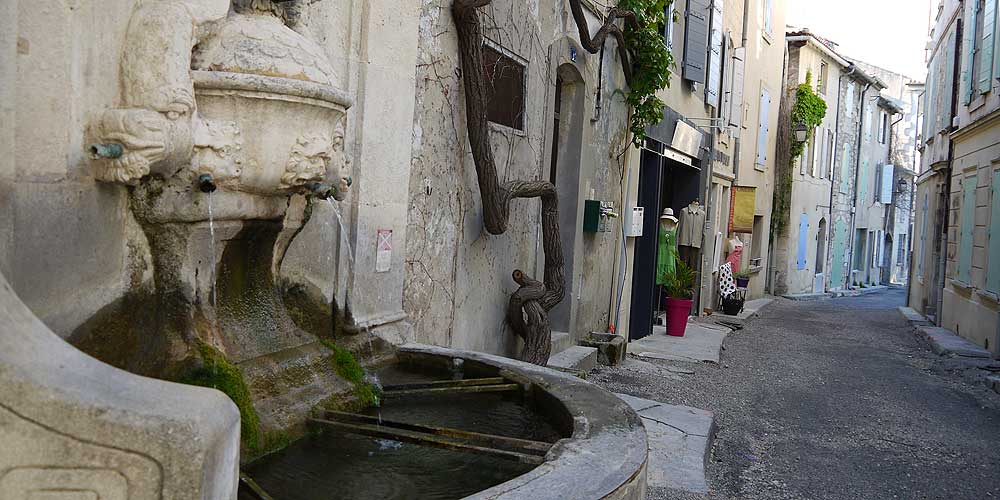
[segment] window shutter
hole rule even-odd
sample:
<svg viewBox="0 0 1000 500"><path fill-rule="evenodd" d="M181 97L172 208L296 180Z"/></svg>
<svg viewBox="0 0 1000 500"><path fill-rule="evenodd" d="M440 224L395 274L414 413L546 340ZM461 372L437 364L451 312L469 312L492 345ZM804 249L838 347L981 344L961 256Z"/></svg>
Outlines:
<svg viewBox="0 0 1000 500"><path fill-rule="evenodd" d="M710 0L688 0L685 16L685 29L684 58L682 74L684 80L704 84L706 80L706 64L709 36L709 17L711 8Z"/></svg>
<svg viewBox="0 0 1000 500"><path fill-rule="evenodd" d="M918 270L918 276L924 277L923 269L925 245L927 238L927 223L929 203L929 194L925 193L922 208L921 217L920 246L918 254L917 266Z"/></svg>
<svg viewBox="0 0 1000 500"><path fill-rule="evenodd" d="M976 175L974 174L965 178L962 183L963 193L963 200L960 208L961 224L961 229L959 245L959 257L958 274L957 279L965 283L971 283L970 276L973 247L973 240L975 204Z"/></svg>
<svg viewBox="0 0 1000 500"><path fill-rule="evenodd" d="M768 129L768 121L769 108L771 100L768 91L762 88L760 97L759 120L757 158L756 163L759 165L766 165L767 155Z"/></svg>
<svg viewBox="0 0 1000 500"><path fill-rule="evenodd" d="M888 165L883 165L881 172L881 184L880 201L883 203L891 203L892 199L894 172L894 166L890 164Z"/></svg>
<svg viewBox="0 0 1000 500"><path fill-rule="evenodd" d="M858 179L859 185L858 187L859 191L859 202L861 206L865 205L866 198L868 193L867 192L868 160L866 159L862 161L860 168L859 181Z"/></svg>
<svg viewBox="0 0 1000 500"><path fill-rule="evenodd" d="M988 237L988 248L986 289L991 292L1000 294L1000 170L994 170L992 176L992 188L991 205L990 226Z"/></svg>
<svg viewBox="0 0 1000 500"><path fill-rule="evenodd" d="M962 78L964 102L967 105L971 103L975 83L973 74L975 50L976 27L977 23L976 16L979 14L976 2L971 2L967 4L967 14L965 19L971 21L965 24L966 29L964 33L963 42L965 50L965 63L962 73Z"/></svg>
<svg viewBox="0 0 1000 500"><path fill-rule="evenodd" d="M743 114L742 110L743 106L744 82L744 68L746 56L746 47L740 47L733 50L733 70L731 82L732 84L732 97L730 105L730 124L738 127L742 125Z"/></svg>
<svg viewBox="0 0 1000 500"><path fill-rule="evenodd" d="M870 142L872 137L872 119L871 115L872 111L868 109L869 107L866 102L862 99L861 105L862 119L864 124L865 136L864 135L865 142ZM870 107L874 109L874 106Z"/></svg>
<svg viewBox="0 0 1000 500"><path fill-rule="evenodd" d="M854 105L854 101L855 85L853 81L849 81L844 100L845 112L845 116L849 119L853 117Z"/></svg>
<svg viewBox="0 0 1000 500"><path fill-rule="evenodd" d="M723 0L713 0L711 14L711 26L709 42L707 83L705 89L705 103L719 110L722 81L722 68L724 36L723 31Z"/></svg>
<svg viewBox="0 0 1000 500"><path fill-rule="evenodd" d="M986 0L984 3L984 10L979 14L983 16L983 27L981 37L981 49L979 54L978 77L978 88L981 93L985 93L990 91L992 87L993 61L994 51L994 31L996 23L996 0Z"/></svg>
<svg viewBox="0 0 1000 500"><path fill-rule="evenodd" d="M800 214L798 239L797 260L797 269L802 270L806 269L807 261L808 231L808 216L805 212Z"/></svg>
<svg viewBox="0 0 1000 500"><path fill-rule="evenodd" d="M949 100L953 94L956 83L953 77L958 50L957 32L953 29L950 34L948 43L946 59L946 67L939 70L949 76L943 78L936 76L935 81L935 85L939 85L943 82L944 92L935 91L935 100L941 99L937 94L944 94ZM935 120L933 124L940 130L951 126L951 119L950 112L943 116L936 111L939 109L950 109L950 102L943 106L939 106L935 102Z"/></svg>
<svg viewBox="0 0 1000 500"><path fill-rule="evenodd" d="M845 142L841 168L841 180L840 189L841 193L847 193L850 186L849 167L851 160L851 144Z"/></svg>
<svg viewBox="0 0 1000 500"><path fill-rule="evenodd" d="M765 0L764 21L764 29L767 34L772 34L773 24L773 0Z"/></svg>

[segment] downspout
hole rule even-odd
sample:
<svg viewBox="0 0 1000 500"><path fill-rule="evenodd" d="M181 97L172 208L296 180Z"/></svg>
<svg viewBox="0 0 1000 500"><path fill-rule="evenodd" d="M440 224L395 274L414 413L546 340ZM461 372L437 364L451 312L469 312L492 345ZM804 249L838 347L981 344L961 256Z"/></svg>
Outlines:
<svg viewBox="0 0 1000 500"><path fill-rule="evenodd" d="M851 230L849 236L849 257L848 261L849 265L848 269L849 273L853 271L854 263L854 241L856 229L857 209L858 197L859 193L858 184L862 152L862 136L864 124L865 102L867 91L871 88L871 83L867 82L862 92L859 100L860 110L858 115L859 121L857 132L857 146L855 167L853 176L854 181L851 211ZM852 279L849 276L848 281Z"/></svg>
<svg viewBox="0 0 1000 500"><path fill-rule="evenodd" d="M841 74L838 80L837 105L837 111L835 121L834 142L832 154L833 160L830 166L830 192L828 202L828 229L827 246L825 259L829 259L831 265L826 267L831 275L833 271L832 266L834 260L832 255L834 226L833 203L836 181L836 174L837 170L836 165L837 151L839 148L839 132L841 113L841 106L840 106L843 78L853 75L858 68L852 63L849 68L850 70L846 73ZM827 280L827 289L831 288L829 280Z"/></svg>

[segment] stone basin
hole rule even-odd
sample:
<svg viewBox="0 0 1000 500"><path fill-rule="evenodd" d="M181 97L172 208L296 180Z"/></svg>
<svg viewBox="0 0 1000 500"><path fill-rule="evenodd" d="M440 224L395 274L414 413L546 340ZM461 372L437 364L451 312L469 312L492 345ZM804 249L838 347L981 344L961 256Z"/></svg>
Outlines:
<svg viewBox="0 0 1000 500"><path fill-rule="evenodd" d="M211 174L219 187L230 190L265 195L279 195L312 182L321 182L329 177L328 171L338 172L343 163L343 118L352 101L345 93L325 84L290 78L241 73L194 70L193 74L195 95L202 121L196 131L195 152L191 169L197 174Z"/></svg>

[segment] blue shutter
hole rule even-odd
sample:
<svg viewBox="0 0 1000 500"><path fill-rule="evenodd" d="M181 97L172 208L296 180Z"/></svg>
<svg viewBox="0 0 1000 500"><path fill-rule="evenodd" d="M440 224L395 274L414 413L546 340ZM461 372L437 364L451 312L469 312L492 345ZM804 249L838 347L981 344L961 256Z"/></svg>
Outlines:
<svg viewBox="0 0 1000 500"><path fill-rule="evenodd" d="M805 213L801 213L799 223L798 245L797 252L797 269L802 270L806 269L807 262L808 230L809 225L808 220L808 215Z"/></svg>
<svg viewBox="0 0 1000 500"><path fill-rule="evenodd" d="M975 48L976 28L977 22L976 18L979 14L977 2L969 2L967 5L966 15L965 19L970 22L965 23L966 30L965 30L963 43L965 51L965 63L962 73L962 78L964 102L967 106L971 102L975 85L975 80L973 72L975 60Z"/></svg>
<svg viewBox="0 0 1000 500"><path fill-rule="evenodd" d="M924 276L923 271L924 255L927 236L927 220L929 201L929 194L925 193L922 207L921 222L920 245L917 267L918 265L918 274L921 278Z"/></svg>
<svg viewBox="0 0 1000 500"><path fill-rule="evenodd" d="M990 223L988 237L988 248L987 271L986 289L991 292L1000 294L1000 170L994 170L992 176L992 187Z"/></svg>
<svg viewBox="0 0 1000 500"><path fill-rule="evenodd" d="M993 61L994 51L994 31L996 23L996 0L986 0L982 14L983 18L983 27L981 37L981 47L979 55L978 78L978 88L980 92L985 93L990 91L992 87Z"/></svg>
<svg viewBox="0 0 1000 500"><path fill-rule="evenodd" d="M711 29L709 37L708 69L707 82L705 88L705 103L717 109L720 107L720 101L722 81L722 65L724 36L723 31L723 0L714 0L711 12Z"/></svg>
<svg viewBox="0 0 1000 500"><path fill-rule="evenodd" d="M841 193L848 193L850 185L849 168L851 160L851 143L845 143L842 159L841 168L841 178L840 189Z"/></svg>
<svg viewBox="0 0 1000 500"><path fill-rule="evenodd" d="M883 165L881 175L881 184L880 201L887 204L891 203L892 199L894 178L894 166L890 164L891 165Z"/></svg>
<svg viewBox="0 0 1000 500"><path fill-rule="evenodd" d="M833 246L832 265L830 271L831 276L830 281L831 288L840 288L844 286L845 275L844 274L846 243L847 230L846 223L842 220L837 220L835 224L833 235Z"/></svg>
<svg viewBox="0 0 1000 500"><path fill-rule="evenodd" d="M763 166L766 165L767 157L768 128L769 124L769 108L771 101L768 90L762 88L760 99L759 118L758 141L758 146L756 164Z"/></svg>
<svg viewBox="0 0 1000 500"><path fill-rule="evenodd" d="M975 203L976 175L974 174L965 178L962 183L963 193L963 200L960 208L961 212L961 229L959 245L959 258L957 279L964 283L971 283L970 274L973 248L975 212Z"/></svg>
<svg viewBox="0 0 1000 500"><path fill-rule="evenodd" d="M710 0L688 0L685 15L684 57L682 71L683 79L696 83L704 84L706 80L706 73L707 53L709 37L709 16L711 7Z"/></svg>

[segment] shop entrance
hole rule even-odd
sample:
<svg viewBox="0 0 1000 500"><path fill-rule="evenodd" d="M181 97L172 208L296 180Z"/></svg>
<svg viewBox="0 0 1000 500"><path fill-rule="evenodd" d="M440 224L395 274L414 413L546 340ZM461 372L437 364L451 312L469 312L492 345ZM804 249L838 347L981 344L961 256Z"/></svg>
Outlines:
<svg viewBox="0 0 1000 500"><path fill-rule="evenodd" d="M656 141L647 138L645 146L641 151L638 193L638 205L646 208L643 223L643 235L636 239L633 263L633 276L629 334L630 340L640 339L651 334L658 315L662 309L665 297L656 281L657 258L660 232L659 218L665 208L671 208L677 216L681 209L698 199L700 169L672 158L676 153L665 156L664 146Z"/></svg>

